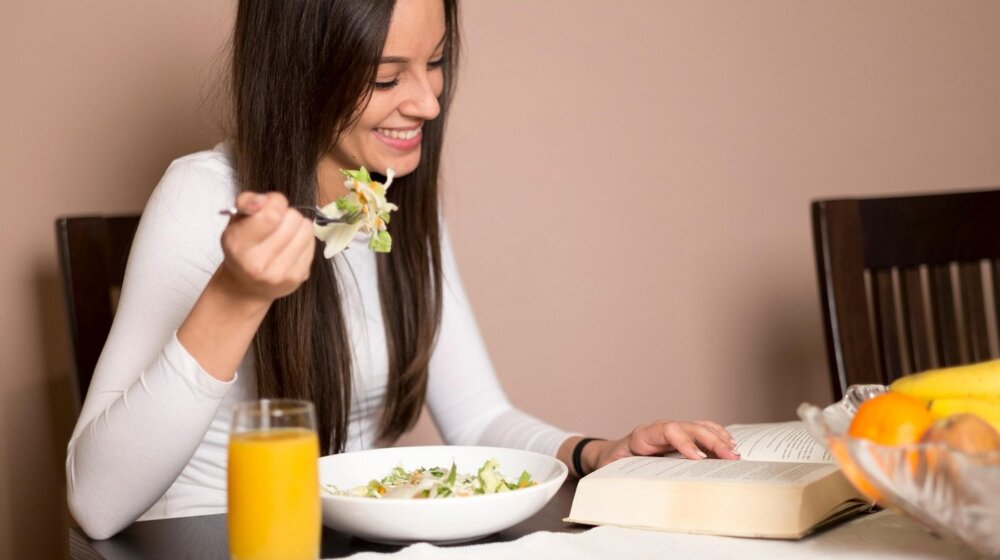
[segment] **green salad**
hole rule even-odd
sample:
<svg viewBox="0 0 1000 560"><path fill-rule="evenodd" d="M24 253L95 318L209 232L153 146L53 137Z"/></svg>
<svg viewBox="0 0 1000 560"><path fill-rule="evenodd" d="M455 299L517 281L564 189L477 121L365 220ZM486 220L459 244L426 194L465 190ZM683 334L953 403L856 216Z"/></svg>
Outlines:
<svg viewBox="0 0 1000 560"><path fill-rule="evenodd" d="M369 248L376 252L391 252L392 240L387 228L391 212L398 210L397 206L387 201L386 194L393 180L394 172L391 168L386 170L386 182L383 184L373 180L364 166L357 170L340 170L345 177L344 185L349 192L321 209L325 214L338 218L348 214L358 213L361 217L353 223L336 223L323 226L315 226L315 236L325 243L324 256L330 258L344 250L357 232L362 231L369 236Z"/></svg>
<svg viewBox="0 0 1000 560"><path fill-rule="evenodd" d="M407 471L400 465L396 467L385 477L379 480L373 479L366 485L358 486L346 491L341 490L334 485L322 484L323 490L332 495L363 497L382 499L432 499L501 493L536 485L528 471L523 471L517 481L509 481L498 471L498 462L494 459L490 459L479 469L475 475L458 473L454 461L449 469L439 467L423 468Z"/></svg>

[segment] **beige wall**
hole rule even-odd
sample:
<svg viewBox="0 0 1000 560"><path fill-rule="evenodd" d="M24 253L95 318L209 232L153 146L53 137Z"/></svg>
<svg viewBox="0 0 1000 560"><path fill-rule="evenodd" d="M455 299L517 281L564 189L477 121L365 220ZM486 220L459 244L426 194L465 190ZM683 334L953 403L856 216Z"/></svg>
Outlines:
<svg viewBox="0 0 1000 560"><path fill-rule="evenodd" d="M2 189L0 251L4 262L0 280L0 364L0 558L61 558L67 553L63 468L66 441L72 428L68 344L55 252L54 217L65 214L131 212L139 210L167 164L174 156L208 146L216 135L210 108L202 107L213 65L229 32L230 0L176 0L149 2L22 0L0 0L0 185Z"/></svg>
<svg viewBox="0 0 1000 560"><path fill-rule="evenodd" d="M471 0L465 2L465 62L448 146L446 208L468 291L497 368L514 403L548 420L589 434L615 436L648 419L710 417L726 423L789 419L800 400L829 400L811 250L808 202L820 196L957 189L1000 184L1000 3L984 1L627 1L581 0ZM0 183L3 189L0 360L0 558L59 557L65 547L62 465L69 430L68 355L51 222L62 213L137 211L171 158L210 145L217 136L214 112L203 103L231 20L231 0L180 0L132 3L13 0L0 4ZM426 422L407 441L434 441L433 431Z"/></svg>

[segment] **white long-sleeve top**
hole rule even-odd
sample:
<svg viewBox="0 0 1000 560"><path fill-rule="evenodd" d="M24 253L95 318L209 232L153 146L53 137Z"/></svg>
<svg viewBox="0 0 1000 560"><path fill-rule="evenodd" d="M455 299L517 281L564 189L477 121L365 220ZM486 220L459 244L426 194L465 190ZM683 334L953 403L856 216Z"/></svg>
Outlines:
<svg viewBox="0 0 1000 560"><path fill-rule="evenodd" d="M208 375L176 338L176 332L223 259L220 236L228 221L218 211L233 205L237 191L227 149L222 145L174 161L149 199L133 243L115 320L69 444L66 467L70 510L82 529L93 538L108 538L135 520L225 512L227 445L232 403L256 398L255 370L248 352L231 382L222 382ZM495 375L463 289L447 235L442 240L444 285L442 323L430 364L426 400L433 419L447 444L514 446L552 455L569 435L512 407ZM363 239L357 239L330 264L339 268L354 366L354 384L346 451L373 447L387 384L388 357L377 285L375 257Z"/></svg>

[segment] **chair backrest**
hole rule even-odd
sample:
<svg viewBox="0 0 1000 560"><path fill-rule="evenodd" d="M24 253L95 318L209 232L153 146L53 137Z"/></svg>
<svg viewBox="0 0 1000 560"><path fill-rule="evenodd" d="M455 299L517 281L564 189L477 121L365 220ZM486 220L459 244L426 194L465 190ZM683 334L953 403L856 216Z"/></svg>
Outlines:
<svg viewBox="0 0 1000 560"><path fill-rule="evenodd" d="M139 220L139 215L121 216L90 216L58 218L55 223L60 266L65 294L75 377L76 406L78 410L87 391L97 362L110 330L122 284L129 251Z"/></svg>
<svg viewBox="0 0 1000 560"><path fill-rule="evenodd" d="M986 360L997 356L997 319L1000 309L1000 190L898 197L824 200L812 202L814 243L830 371L835 400L853 383L889 383L896 378L927 369Z"/></svg>

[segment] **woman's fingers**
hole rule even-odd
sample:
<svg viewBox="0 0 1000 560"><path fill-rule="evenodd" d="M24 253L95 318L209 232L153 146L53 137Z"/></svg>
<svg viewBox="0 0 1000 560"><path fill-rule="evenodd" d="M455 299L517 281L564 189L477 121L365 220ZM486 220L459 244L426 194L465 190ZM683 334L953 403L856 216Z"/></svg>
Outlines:
<svg viewBox="0 0 1000 560"><path fill-rule="evenodd" d="M245 192L238 195L234 204L240 213L232 217L238 219L255 214L267 204L268 194L249 192Z"/></svg>
<svg viewBox="0 0 1000 560"><path fill-rule="evenodd" d="M735 446L736 442L732 435L721 425L717 423L705 420L700 420L692 422L692 423L710 428L721 438Z"/></svg>
<svg viewBox="0 0 1000 560"><path fill-rule="evenodd" d="M293 283L296 287L308 278L315 250L315 237L313 224L310 220L300 217L296 224L291 237L271 263L270 268L280 273L282 278Z"/></svg>
<svg viewBox="0 0 1000 560"><path fill-rule="evenodd" d="M242 193L237 198L236 207L242 214L230 217L230 222L223 234L222 240L224 249L229 253L241 253L249 250L271 235L280 225L283 217L288 206L287 199L279 193L258 194L254 193Z"/></svg>
<svg viewBox="0 0 1000 560"><path fill-rule="evenodd" d="M672 446L685 457L689 459L699 459L706 458L707 454L699 448L691 434L685 428L682 424L672 422L667 424L664 429L667 439Z"/></svg>
<svg viewBox="0 0 1000 560"><path fill-rule="evenodd" d="M739 459L740 455L736 448L737 442L730 432L721 425L710 421L695 421L694 424L708 428L718 437L718 440L707 444L706 448L713 452L718 457L728 459Z"/></svg>
<svg viewBox="0 0 1000 560"><path fill-rule="evenodd" d="M316 249L316 242L315 237L312 233L312 228L310 228L310 237L308 240L308 244L312 249L307 248L300 253L298 259L295 264L295 270L300 272L302 283L309 279Z"/></svg>
<svg viewBox="0 0 1000 560"><path fill-rule="evenodd" d="M633 455L654 455L676 450L689 459L699 459L707 456L704 450L708 450L715 456L728 459L738 459L739 455L733 452L729 434L719 425L713 423L660 421L637 429L630 435L629 448Z"/></svg>
<svg viewBox="0 0 1000 560"><path fill-rule="evenodd" d="M308 277L315 246L312 222L290 207L287 200L281 193L269 193L265 195L244 192L236 199L236 206L243 215L232 218L223 235L222 242L225 258L225 265L241 288L254 297L263 297L273 299L287 295L297 289Z"/></svg>
<svg viewBox="0 0 1000 560"><path fill-rule="evenodd" d="M253 249L254 256L262 274L280 275L295 259L290 257L282 259L282 255L288 253L290 249L297 249L301 251L303 246L301 242L293 248L292 240L308 225L311 229L312 223L297 211L286 207L281 214L278 226L267 236L258 243Z"/></svg>
<svg viewBox="0 0 1000 560"><path fill-rule="evenodd" d="M731 441L731 436L723 429L721 435L718 428L695 422L691 424L693 427L691 433L701 448L710 451L714 456L725 459L739 459L739 454L734 451Z"/></svg>

